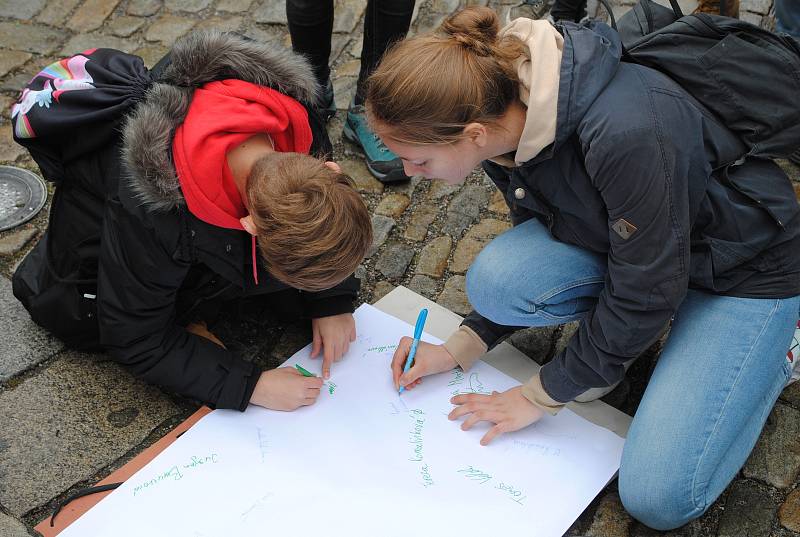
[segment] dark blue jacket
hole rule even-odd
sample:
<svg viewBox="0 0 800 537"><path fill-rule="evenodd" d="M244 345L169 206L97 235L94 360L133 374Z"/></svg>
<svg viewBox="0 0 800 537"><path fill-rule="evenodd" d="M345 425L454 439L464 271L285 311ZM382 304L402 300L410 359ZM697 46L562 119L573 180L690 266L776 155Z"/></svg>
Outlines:
<svg viewBox="0 0 800 537"><path fill-rule="evenodd" d="M729 296L777 298L800 294L800 210L790 181L777 165L767 160L751 160L733 165L747 151L740 140L670 78L650 68L620 61L621 47L617 33L601 22L583 26L567 23L558 27L564 36L555 142L531 160L514 169L486 161L483 168L505 195L515 224L533 217L543 222L557 240L608 255L608 269L604 289L565 350L540 370L543 389L556 401L568 402L590 388L612 385L624 375L623 363L647 349L659 336L691 287ZM463 323L475 330L490 348L515 328L497 325L473 312ZM612 228L622 219L637 228L627 239ZM519 188L526 194L519 200L514 194Z"/></svg>

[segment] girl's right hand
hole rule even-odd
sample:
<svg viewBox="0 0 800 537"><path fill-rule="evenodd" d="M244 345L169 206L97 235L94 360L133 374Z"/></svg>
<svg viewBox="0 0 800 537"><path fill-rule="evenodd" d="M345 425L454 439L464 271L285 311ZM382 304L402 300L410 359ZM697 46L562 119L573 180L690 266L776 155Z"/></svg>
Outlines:
<svg viewBox="0 0 800 537"><path fill-rule="evenodd" d="M412 366L407 372L403 373L403 369L410 350L413 339L406 336L401 339L395 352L391 364L394 384L398 391L401 385L406 389L411 389L421 382L421 377L451 370L458 365L456 361L443 345L434 345L420 341L418 345Z"/></svg>
<svg viewBox="0 0 800 537"><path fill-rule="evenodd" d="M324 380L318 377L306 377L294 368L285 367L262 372L250 399L250 403L274 410L289 411L294 410L302 406L313 404L319 395Z"/></svg>

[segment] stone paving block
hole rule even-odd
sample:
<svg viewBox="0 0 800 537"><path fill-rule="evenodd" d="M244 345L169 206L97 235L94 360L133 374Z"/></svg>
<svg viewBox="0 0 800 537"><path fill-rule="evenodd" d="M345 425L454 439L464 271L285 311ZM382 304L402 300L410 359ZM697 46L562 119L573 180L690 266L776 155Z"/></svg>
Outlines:
<svg viewBox="0 0 800 537"><path fill-rule="evenodd" d="M127 13L131 15L146 17L151 16L158 12L163 5L162 0L130 0L127 7Z"/></svg>
<svg viewBox="0 0 800 537"><path fill-rule="evenodd" d="M436 13L440 13L449 14L457 10L460 4L460 0L433 0L430 7L431 11Z"/></svg>
<svg viewBox="0 0 800 537"><path fill-rule="evenodd" d="M410 220L405 230L404 237L410 240L417 241L421 241L426 238L429 228L434 221L437 215L437 207L431 204L424 204L417 207L412 211Z"/></svg>
<svg viewBox="0 0 800 537"><path fill-rule="evenodd" d="M756 13L752 13L748 11L740 11L739 19L745 22L758 26L760 26L762 21L762 15Z"/></svg>
<svg viewBox="0 0 800 537"><path fill-rule="evenodd" d="M371 302L374 303L381 299L396 287L388 281L381 281L376 283L373 291L372 296Z"/></svg>
<svg viewBox="0 0 800 537"><path fill-rule="evenodd" d="M0 129L0 162L7 163L12 163L18 159L21 156L27 153L27 150L13 140L13 134L11 128ZM20 85L16 85L16 91L18 91L24 86ZM30 77L26 75L24 77L27 81Z"/></svg>
<svg viewBox="0 0 800 537"><path fill-rule="evenodd" d="M217 5L217 10L221 11L237 13L248 11L253 3L254 0L220 0Z"/></svg>
<svg viewBox="0 0 800 537"><path fill-rule="evenodd" d="M32 57L32 54L26 52L9 50L0 51L0 76L4 76L9 72L24 64L28 60Z"/></svg>
<svg viewBox="0 0 800 537"><path fill-rule="evenodd" d="M780 399L788 403L796 408L800 409L800 381L797 381L792 384L784 389L780 396Z"/></svg>
<svg viewBox="0 0 800 537"><path fill-rule="evenodd" d="M586 537L628 537L633 520L626 512L617 493L608 493L601 500L596 511L591 525L586 533Z"/></svg>
<svg viewBox="0 0 800 537"><path fill-rule="evenodd" d="M771 526L776 514L776 507L767 493L761 490L756 484L743 480L737 480L730 487L730 492L725 504L725 508L719 522L717 537L766 537L770 535Z"/></svg>
<svg viewBox="0 0 800 537"><path fill-rule="evenodd" d="M414 36L428 34L437 29L449 14L428 12L421 12L417 19L414 27L408 32L409 36Z"/></svg>
<svg viewBox="0 0 800 537"><path fill-rule="evenodd" d="M347 110L355 94L357 82L357 77L338 77L333 80L334 96L334 100L337 110Z"/></svg>
<svg viewBox="0 0 800 537"><path fill-rule="evenodd" d="M10 378L50 358L64 348L62 343L32 321L27 311L13 295L10 280L0 276L0 324L3 328L0 340L0 382L5 382Z"/></svg>
<svg viewBox="0 0 800 537"><path fill-rule="evenodd" d="M329 64L331 65L335 63L345 48L352 39L352 35L348 33L349 34L333 34L331 41L331 53L329 59ZM287 47L291 47L291 39L286 39ZM288 34L288 27L287 32Z"/></svg>
<svg viewBox="0 0 800 537"><path fill-rule="evenodd" d="M358 191L362 193L379 194L383 193L384 189L384 185L372 176L365 164L362 157L353 159L345 159L338 162L343 172L352 178Z"/></svg>
<svg viewBox="0 0 800 537"><path fill-rule="evenodd" d="M409 197L403 194L391 193L384 197L374 211L376 214L398 218L403 213L410 203Z"/></svg>
<svg viewBox="0 0 800 537"><path fill-rule="evenodd" d="M17 520L0 512L0 536L5 537L31 537L24 525Z"/></svg>
<svg viewBox="0 0 800 537"><path fill-rule="evenodd" d="M63 31L54 29L39 25L24 24L17 22L0 22L0 47L14 50L18 50L41 54L49 54L56 50L67 34Z"/></svg>
<svg viewBox="0 0 800 537"><path fill-rule="evenodd" d="M367 0L336 0L334 9L335 13L333 31L339 33L352 33L366 8Z"/></svg>
<svg viewBox="0 0 800 537"><path fill-rule="evenodd" d="M113 11L121 0L85 0L83 4L77 9L68 23L68 27L73 31L78 33L92 31L100 28L106 19Z"/></svg>
<svg viewBox="0 0 800 537"><path fill-rule="evenodd" d="M145 39L149 41L158 41L167 46L171 46L180 37L184 35L194 27L197 21L190 19L173 15L163 15L152 24L148 29L145 35Z"/></svg>
<svg viewBox="0 0 800 537"><path fill-rule="evenodd" d="M286 13L286 7L285 2L277 2L273 0L264 0L260 6L250 12L252 19L256 22L266 24L288 24ZM337 12L335 16L339 16Z"/></svg>
<svg viewBox="0 0 800 537"><path fill-rule="evenodd" d="M438 278L442 277L447 266L447 262L452 246L452 240L449 236L445 235L432 240L422 249L416 268L416 273Z"/></svg>
<svg viewBox="0 0 800 537"><path fill-rule="evenodd" d="M138 48L134 53L134 54L141 57L146 67L151 68L161 59L166 55L169 50L169 48L159 45L152 45Z"/></svg>
<svg viewBox="0 0 800 537"><path fill-rule="evenodd" d="M555 332L558 328L552 326L548 327L534 328L529 328L516 332L509 338L509 342L516 348L528 356L540 365L544 364L550 356L550 351L553 346L553 340Z"/></svg>
<svg viewBox="0 0 800 537"><path fill-rule="evenodd" d="M402 277L406 269L414 256L414 249L402 243L395 243L388 245L376 263L375 268L386 277L390 279L398 279Z"/></svg>
<svg viewBox="0 0 800 537"><path fill-rule="evenodd" d="M82 33L74 36L65 44L60 53L61 56L70 56L84 51L91 48L111 48L130 53L136 48L136 44L133 40L100 33Z"/></svg>
<svg viewBox="0 0 800 537"><path fill-rule="evenodd" d="M178 412L176 406L158 389L136 380L115 363L99 361L101 357L70 352L63 355L51 365L13 389L0 393L0 441L0 502L12 515L19 516L43 504L75 483L91 476L139 444L153 429Z"/></svg>
<svg viewBox="0 0 800 537"><path fill-rule="evenodd" d="M341 65L335 69L336 76L358 76L360 71L361 65L361 61L358 59L354 59L346 62Z"/></svg>
<svg viewBox="0 0 800 537"><path fill-rule="evenodd" d="M554 355L557 355L563 351L575 333L578 329L580 325L580 321L575 321L562 325L561 334L559 338L556 343L554 351Z"/></svg>
<svg viewBox="0 0 800 537"><path fill-rule="evenodd" d="M450 270L454 272L462 273L466 272L476 257L485 246L495 237L511 227L510 223L490 218L483 220L469 229L462 239L458 243L451 265Z"/></svg>
<svg viewBox="0 0 800 537"><path fill-rule="evenodd" d="M0 114L0 124L5 123L10 121L10 109L12 105L16 102L16 99L8 96L0 94L0 110L4 111L4 113Z"/></svg>
<svg viewBox="0 0 800 537"><path fill-rule="evenodd" d="M64 21L72 11L79 4L81 0L50 0L42 11L41 11L36 19L39 22L53 26L59 26L63 25Z"/></svg>
<svg viewBox="0 0 800 537"><path fill-rule="evenodd" d="M741 0L740 5L740 10L744 10L757 13L764 15L768 14L773 4L773 0Z"/></svg>
<svg viewBox="0 0 800 537"><path fill-rule="evenodd" d="M491 212L502 214L509 214L509 208L505 201L503 193L496 189L491 196L487 209Z"/></svg>
<svg viewBox="0 0 800 537"><path fill-rule="evenodd" d="M796 533L800 533L800 488L797 488L789 494L786 500L780 507L778 513L779 523L785 528Z"/></svg>
<svg viewBox="0 0 800 537"><path fill-rule="evenodd" d="M122 16L116 18L109 23L109 29L112 34L118 37L129 37L142 27L145 23L145 19L137 17L127 16Z"/></svg>
<svg viewBox="0 0 800 537"><path fill-rule="evenodd" d="M21 251L24 246L38 233L37 229L33 227L25 227L9 230L0 234L0 256L7 256L14 255Z"/></svg>
<svg viewBox="0 0 800 537"><path fill-rule="evenodd" d="M225 17L212 17L203 19L194 29L215 29L224 32L235 32L240 28L243 22L243 18L239 16L229 16Z"/></svg>
<svg viewBox="0 0 800 537"><path fill-rule="evenodd" d="M437 281L427 276L417 274L413 276L407 286L410 289L432 300L435 299L437 291Z"/></svg>
<svg viewBox="0 0 800 537"><path fill-rule="evenodd" d="M428 195L431 199L441 200L444 197L459 191L462 187L462 185L452 185L440 180L433 180L431 183Z"/></svg>
<svg viewBox="0 0 800 537"><path fill-rule="evenodd" d="M630 537L708 537L713 534L704 530L703 525L704 520L709 516L707 512L707 514L675 530L666 532L657 531L640 523L635 523L630 531Z"/></svg>
<svg viewBox="0 0 800 537"><path fill-rule="evenodd" d="M770 414L760 437L743 470L745 476L766 482L777 488L786 488L792 486L800 476L800 417L800 410L794 409L785 404L778 402Z"/></svg>
<svg viewBox="0 0 800 537"><path fill-rule="evenodd" d="M389 234L396 223L394 219L384 216L376 215L371 217L371 221L373 230L373 242L368 252L366 257L371 257L380 247L386 240Z"/></svg>
<svg viewBox="0 0 800 537"><path fill-rule="evenodd" d="M167 9L174 12L179 11L195 13L207 8L211 3L212 0L165 0L164 4Z"/></svg>
<svg viewBox="0 0 800 537"><path fill-rule="evenodd" d="M45 6L45 0L5 0L0 3L0 17L21 19L22 20L30 20Z"/></svg>
<svg viewBox="0 0 800 537"><path fill-rule="evenodd" d="M467 297L465 290L465 277L458 275L450 277L447 281L443 290L440 294L436 302L450 310L461 315L468 315L472 309Z"/></svg>
<svg viewBox="0 0 800 537"><path fill-rule="evenodd" d="M490 195L483 186L473 185L467 185L455 196L448 207L446 220L442 230L455 236L460 235L463 231L479 218L481 212L485 207L489 199Z"/></svg>

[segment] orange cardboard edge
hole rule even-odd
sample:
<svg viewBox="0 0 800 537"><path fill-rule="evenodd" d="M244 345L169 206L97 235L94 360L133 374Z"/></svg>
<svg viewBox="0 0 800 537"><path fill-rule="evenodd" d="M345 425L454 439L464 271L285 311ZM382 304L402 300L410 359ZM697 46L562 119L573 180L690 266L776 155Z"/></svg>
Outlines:
<svg viewBox="0 0 800 537"><path fill-rule="evenodd" d="M210 408L203 406L171 431L120 468L95 485L102 485L110 483L123 482L152 460L204 416L211 412ZM33 528L44 537L53 537L57 535L95 505L113 491L106 491L85 496L75 500L66 505L59 513L54 522L54 526L50 527L50 515Z"/></svg>

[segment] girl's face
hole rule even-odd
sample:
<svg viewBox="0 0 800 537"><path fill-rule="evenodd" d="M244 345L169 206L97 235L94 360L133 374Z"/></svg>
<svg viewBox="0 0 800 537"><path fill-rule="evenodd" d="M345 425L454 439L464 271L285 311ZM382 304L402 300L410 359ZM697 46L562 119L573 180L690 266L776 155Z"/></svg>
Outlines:
<svg viewBox="0 0 800 537"><path fill-rule="evenodd" d="M434 144L420 145L398 142L387 138L383 140L385 145L402 160L406 176L422 176L428 179L440 179L449 184L460 184L476 168L485 157L481 157L479 148L472 139L464 138L454 143L446 144Z"/></svg>

